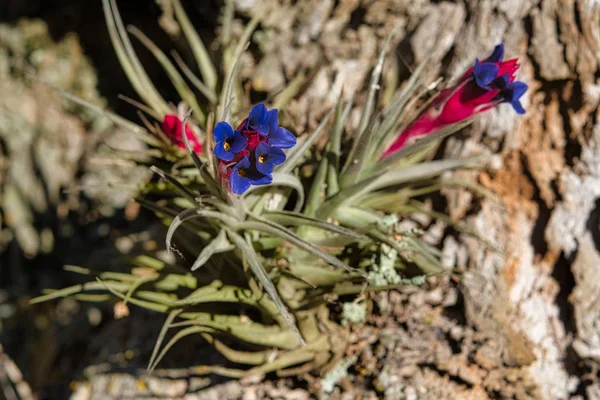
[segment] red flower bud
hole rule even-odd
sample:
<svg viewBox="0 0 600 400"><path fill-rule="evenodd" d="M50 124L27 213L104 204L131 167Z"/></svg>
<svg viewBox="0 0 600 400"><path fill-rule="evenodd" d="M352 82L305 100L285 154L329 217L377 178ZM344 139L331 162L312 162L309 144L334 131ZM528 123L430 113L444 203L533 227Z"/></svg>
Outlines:
<svg viewBox="0 0 600 400"><path fill-rule="evenodd" d="M186 149L185 142L182 133L182 122L176 115L168 114L164 118L162 124L162 129L165 134L171 141L174 144L180 148ZM202 144L190 128L186 123L185 132L188 139L194 152L199 153L202 151Z"/></svg>

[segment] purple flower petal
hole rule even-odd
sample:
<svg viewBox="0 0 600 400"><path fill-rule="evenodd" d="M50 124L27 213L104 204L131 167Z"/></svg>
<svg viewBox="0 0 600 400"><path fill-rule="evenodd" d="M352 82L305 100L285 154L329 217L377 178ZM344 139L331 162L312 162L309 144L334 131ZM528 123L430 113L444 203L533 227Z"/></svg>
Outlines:
<svg viewBox="0 0 600 400"><path fill-rule="evenodd" d="M232 127L226 122L218 122L214 128L213 135L215 142L223 142L227 139L233 137L234 133L234 131Z"/></svg>
<svg viewBox="0 0 600 400"><path fill-rule="evenodd" d="M518 99L513 101L512 100L511 104L514 110L519 114L521 114L521 115L526 113L526 111L523 107Z"/></svg>
<svg viewBox="0 0 600 400"><path fill-rule="evenodd" d="M517 99L521 97L527 90L528 89L528 85L523 82L519 81L515 81L512 85L513 97L513 99Z"/></svg>
<svg viewBox="0 0 600 400"><path fill-rule="evenodd" d="M275 131L270 133L269 138L269 142L272 147L285 148L290 148L296 145L296 138L291 132L286 129L282 127L278 127Z"/></svg>
<svg viewBox="0 0 600 400"><path fill-rule="evenodd" d="M259 175L261 176L257 176L254 180L251 181L252 185L264 185L271 184L272 182L272 176L270 175Z"/></svg>
<svg viewBox="0 0 600 400"><path fill-rule="evenodd" d="M268 111L267 110L267 114L266 119L269 126L269 133L271 133L275 131L278 127L278 110L276 109L272 109Z"/></svg>
<svg viewBox="0 0 600 400"><path fill-rule="evenodd" d="M245 177L240 176L238 170L233 170L230 180L230 186L231 192L237 195L241 195L250 188L251 184L249 180Z"/></svg>
<svg viewBox="0 0 600 400"><path fill-rule="evenodd" d="M476 58L475 65L473 71L473 75L475 79L477 86L481 88L486 90L490 90L490 84L496 79L499 69L497 65L490 63L482 63Z"/></svg>
<svg viewBox="0 0 600 400"><path fill-rule="evenodd" d="M266 119L267 117L267 111L266 107L263 103L259 103L250 111L248 119L248 125L259 133L260 135L265 136L269 133L269 125Z"/></svg>
<svg viewBox="0 0 600 400"><path fill-rule="evenodd" d="M231 145L231 149L230 151L234 153L237 153L245 149L247 145L248 141L248 139L243 135L242 135L241 131L235 131Z"/></svg>
<svg viewBox="0 0 600 400"><path fill-rule="evenodd" d="M217 142L213 151L216 157L224 161L229 161L233 160L234 156L234 153L225 149L225 141L221 142Z"/></svg>
<svg viewBox="0 0 600 400"><path fill-rule="evenodd" d="M286 159L286 155L283 151L282 149L278 148L272 147L269 156L269 162L274 165L279 165L283 163Z"/></svg>
<svg viewBox="0 0 600 400"><path fill-rule="evenodd" d="M504 48L503 44L500 44L496 45L493 52L485 61L486 62L494 63L497 62L501 62L503 58L504 54Z"/></svg>

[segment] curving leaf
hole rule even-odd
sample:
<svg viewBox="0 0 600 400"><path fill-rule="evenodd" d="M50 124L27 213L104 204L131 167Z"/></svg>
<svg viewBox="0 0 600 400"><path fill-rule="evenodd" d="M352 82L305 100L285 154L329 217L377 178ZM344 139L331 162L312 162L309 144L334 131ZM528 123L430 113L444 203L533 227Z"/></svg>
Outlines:
<svg viewBox="0 0 600 400"><path fill-rule="evenodd" d="M173 0L172 2L176 17L189 44L194 55L200 71L207 87L214 93L216 89L218 79L216 69L211 60L205 45L196 31L193 26L181 4L180 0Z"/></svg>
<svg viewBox="0 0 600 400"><path fill-rule="evenodd" d="M204 265L209 259L212 255L233 250L234 248L231 244L226 238L225 231L221 230L215 239L212 240L209 244L204 247L195 261L191 267L191 271L195 271Z"/></svg>
<svg viewBox="0 0 600 400"><path fill-rule="evenodd" d="M169 252L172 248L171 243L173 235L180 225L190 219L199 217L212 218L210 219L220 220L233 227L237 222L234 218L223 213L217 211L197 209L189 209L181 212L174 218L168 229L165 240L166 247Z"/></svg>
<svg viewBox="0 0 600 400"><path fill-rule="evenodd" d="M368 280L368 274L361 270L349 266L341 261L337 258L325 252L296 235L295 233L280 225L268 220L254 216L254 218L258 218L260 221L245 221L236 226L236 229L254 230L263 232L283 239L287 241L301 249L306 251L332 265L343 269L349 272L357 274Z"/></svg>
<svg viewBox="0 0 600 400"><path fill-rule="evenodd" d="M242 252L243 256L247 261L252 271L274 302L281 314L284 320L289 327L296 335L301 345L306 346L306 344L298 328L295 323L294 318L281 299L273 283L269 277L252 246L248 244L244 238L230 229L225 228L230 239Z"/></svg>
<svg viewBox="0 0 600 400"><path fill-rule="evenodd" d="M324 129L335 110L331 110L324 118L315 131L305 140L301 143L298 144L288 153L287 160L276 169L276 171L284 173L288 173L292 172L295 167L297 167L307 151L314 143L316 140L324 130Z"/></svg>

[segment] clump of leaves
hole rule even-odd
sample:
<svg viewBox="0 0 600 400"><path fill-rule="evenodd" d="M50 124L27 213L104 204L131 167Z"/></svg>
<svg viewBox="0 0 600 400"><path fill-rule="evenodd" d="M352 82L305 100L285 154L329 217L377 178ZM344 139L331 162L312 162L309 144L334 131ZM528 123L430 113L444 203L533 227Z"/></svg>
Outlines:
<svg viewBox="0 0 600 400"><path fill-rule="evenodd" d="M125 304L131 304L167 314L148 367L152 371L173 345L189 335L201 335L230 361L247 367L238 369L207 364L190 368L194 374L215 373L235 377L274 372L283 377L307 371L329 369L345 356L347 328L330 317L329 301L337 297L393 288L399 285L421 283L427 275L442 273L439 250L426 244L417 231L399 232L395 223L420 208L413 198L437 191L445 183L440 175L452 169L479 167L483 159L432 160L428 157L442 139L468 124L468 118L429 129L420 140L404 143L391 153L387 151L397 138L431 103L414 110L430 78L421 64L383 109L377 105L377 91L390 34L375 65L359 124L355 129L347 130L353 100L339 103L312 133L293 141L278 125L276 109L269 111L262 105L254 107L235 130L229 123L232 115L237 117L250 106L242 103L241 87L235 76L247 42L259 21L251 20L236 44L231 41L232 2L226 2L222 37L224 70L218 72L178 0L173 1L176 17L195 55L201 79L175 55L184 77L166 55L136 28L129 29L153 54L171 78L184 103L190 108L177 111L163 100L137 58L113 0L103 0L109 31L123 67L144 102L138 108L158 122L146 122L146 129L111 115L114 120L147 138L150 143L162 152L151 169L171 186L161 191L155 183L149 183L138 201L156 212L168 225L166 248L196 257L190 266L170 265L147 256L134 259L129 273L96 273L86 269L70 267L74 271L96 277L93 282L47 293L35 302L66 296L95 301L108 300L112 295ZM315 173L308 179L299 179L298 170L310 163ZM323 134L328 136L326 148L317 151L313 145ZM446 107L440 102L456 94L454 90L432 100L437 107ZM466 73L462 88L476 79ZM345 148L344 136L352 138L352 147ZM285 140L278 143L275 132L285 133ZM419 271L417 275L408 276L407 270ZM214 114L221 120L214 126ZM101 290L109 294L90 294Z"/></svg>

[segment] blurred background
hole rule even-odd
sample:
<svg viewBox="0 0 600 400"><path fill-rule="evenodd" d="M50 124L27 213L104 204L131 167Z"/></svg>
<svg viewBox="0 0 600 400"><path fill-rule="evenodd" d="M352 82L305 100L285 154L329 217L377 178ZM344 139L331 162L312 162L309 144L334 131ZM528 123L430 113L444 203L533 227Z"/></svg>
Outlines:
<svg viewBox="0 0 600 400"><path fill-rule="evenodd" d="M500 249L498 253L442 223L422 220L432 243L443 249L447 262L464 272L458 280L443 276L426 286L376 294L378 309L363 328L354 332L358 357L329 398L441 399L600 399L598 364L600 360L600 257L599 251L600 131L597 112L600 99L600 4L590 0L461 0L457 1L409 0L235 0L235 35L252 16L262 16L240 74L253 101L269 100L301 73L307 78L297 98L286 109L298 134L313 129L338 98L358 90L356 119L382 40L392 28L399 30L382 76L388 86L399 86L426 57L439 65L439 75L448 80L461 74L477 57L484 58L497 43L504 42L508 58L520 58L520 78L531 87L524 102L528 114L519 118L503 107L480 118L464 132L449 139L439 154L446 158L495 153L493 166L485 171L457 172L453 178L480 183L498 198L477 197L463 189L445 189L430 205L465 223ZM310 376L254 382L228 381L213 377L201 378L174 373L170 379L156 379L150 389L139 382L163 318L135 308L127 318L116 318L111 306L79 303L71 298L32 306L28 302L45 288L64 287L84 282L80 276L62 270L66 264L117 270L134 248L155 249L162 246L162 223L130 200L149 171L113 156L114 149L135 153L146 146L102 116L63 98L54 87L138 122L137 110L117 96L137 98L117 60L108 35L100 0L0 0L0 399L131 398L309 399L319 392L318 379ZM117 1L124 21L139 28L164 50L176 49L186 59L190 56L168 0ZM224 2L213 0L181 1L206 44L214 42ZM202 342L189 341L175 347L162 366L173 371L215 356ZM177 94L151 54L134 44L153 82L165 98L175 103ZM215 42L209 49L215 55L220 49Z"/></svg>

